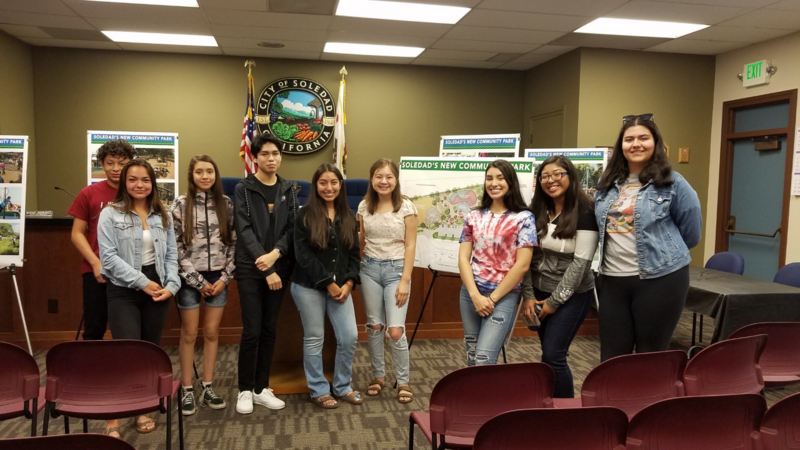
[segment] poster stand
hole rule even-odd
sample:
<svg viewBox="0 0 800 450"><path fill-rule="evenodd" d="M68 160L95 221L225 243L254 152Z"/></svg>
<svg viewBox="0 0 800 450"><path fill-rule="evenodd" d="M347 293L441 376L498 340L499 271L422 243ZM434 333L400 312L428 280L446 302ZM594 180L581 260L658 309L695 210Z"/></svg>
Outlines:
<svg viewBox="0 0 800 450"><path fill-rule="evenodd" d="M12 277L14 285L19 309L27 344L28 349L30 354L33 355L33 353L29 334L27 326L26 319L22 302L19 288L16 276L16 264L11 264L7 266L0 268L0 270L8 270Z"/></svg>

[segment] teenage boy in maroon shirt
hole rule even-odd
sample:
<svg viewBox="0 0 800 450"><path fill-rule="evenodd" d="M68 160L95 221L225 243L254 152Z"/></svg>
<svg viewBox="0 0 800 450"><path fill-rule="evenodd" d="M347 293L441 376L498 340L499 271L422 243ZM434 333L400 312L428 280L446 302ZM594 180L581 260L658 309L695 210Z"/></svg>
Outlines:
<svg viewBox="0 0 800 450"><path fill-rule="evenodd" d="M115 199L120 182L120 175L125 164L136 156L136 151L132 145L124 140L111 140L102 145L97 152L97 159L108 180L92 184L82 189L68 210L68 214L74 217L71 240L83 257L82 271L83 285L84 340L102 340L107 327L106 281L100 273L101 267L97 237L97 223L102 208Z"/></svg>

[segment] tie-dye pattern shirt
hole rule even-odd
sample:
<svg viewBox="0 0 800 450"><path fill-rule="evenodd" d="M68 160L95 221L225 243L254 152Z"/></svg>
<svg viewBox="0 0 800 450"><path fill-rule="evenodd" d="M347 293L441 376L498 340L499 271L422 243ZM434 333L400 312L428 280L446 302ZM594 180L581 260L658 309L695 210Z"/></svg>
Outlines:
<svg viewBox="0 0 800 450"><path fill-rule="evenodd" d="M494 290L506 276L516 261L516 253L519 248L532 247L537 246L537 236L534 215L528 210L516 213L509 211L498 215L494 214L488 209L472 210L465 219L462 234L459 242L473 242L471 264L476 285L481 290ZM519 292L522 276L513 291Z"/></svg>

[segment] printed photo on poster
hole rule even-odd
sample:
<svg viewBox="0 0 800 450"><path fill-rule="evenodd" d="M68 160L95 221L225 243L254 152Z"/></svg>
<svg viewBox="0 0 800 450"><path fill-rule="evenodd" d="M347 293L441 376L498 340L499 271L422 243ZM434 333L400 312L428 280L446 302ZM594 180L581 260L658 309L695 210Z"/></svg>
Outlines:
<svg viewBox="0 0 800 450"><path fill-rule="evenodd" d="M27 153L29 140L28 136L0 136L0 267L12 265L22 267L24 262L24 256L26 203Z"/></svg>
<svg viewBox="0 0 800 450"><path fill-rule="evenodd" d="M24 200L22 187L5 186L5 187L0 188L0 219L20 219L22 213Z"/></svg>
<svg viewBox="0 0 800 450"><path fill-rule="evenodd" d="M0 183L23 183L23 178L22 169L24 161L24 157L22 152L0 152Z"/></svg>
<svg viewBox="0 0 800 450"><path fill-rule="evenodd" d="M164 206L168 208L171 206L175 198L175 183L169 182L162 182L158 181L157 184L158 193Z"/></svg>
<svg viewBox="0 0 800 450"><path fill-rule="evenodd" d="M153 168L158 180L175 180L175 156L173 148L159 148L137 147L137 159L141 159L147 161Z"/></svg>
<svg viewBox="0 0 800 450"><path fill-rule="evenodd" d="M0 221L0 255L20 255L20 229L21 221L18 220L14 221Z"/></svg>

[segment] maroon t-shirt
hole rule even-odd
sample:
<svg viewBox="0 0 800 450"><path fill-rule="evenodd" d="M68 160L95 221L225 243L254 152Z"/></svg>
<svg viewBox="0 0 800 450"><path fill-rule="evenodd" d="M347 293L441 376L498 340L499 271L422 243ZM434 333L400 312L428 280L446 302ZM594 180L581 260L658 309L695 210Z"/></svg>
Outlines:
<svg viewBox="0 0 800 450"><path fill-rule="evenodd" d="M75 218L87 222L87 239L94 253L99 256L99 248L97 238L97 229L98 219L102 208L115 199L117 193L117 189L112 187L105 181L101 181L86 187L80 191L78 195L68 210L68 214ZM93 272L91 265L84 259L82 266L82 274Z"/></svg>

